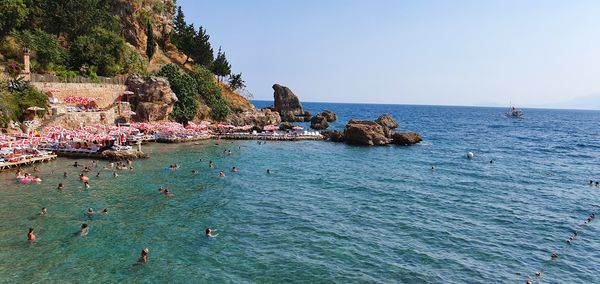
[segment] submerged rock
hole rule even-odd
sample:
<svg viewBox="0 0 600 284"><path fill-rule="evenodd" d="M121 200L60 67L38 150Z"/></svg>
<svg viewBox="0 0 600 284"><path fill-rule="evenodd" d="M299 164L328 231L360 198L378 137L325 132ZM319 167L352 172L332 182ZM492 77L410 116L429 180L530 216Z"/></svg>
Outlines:
<svg viewBox="0 0 600 284"><path fill-rule="evenodd" d="M346 126L344 132L344 141L349 144L356 145L362 145L369 146L376 145L380 146L389 144L392 140L390 138L386 137L383 126L375 122L371 121L350 120Z"/></svg>
<svg viewBox="0 0 600 284"><path fill-rule="evenodd" d="M319 114L313 117L312 117L310 121L311 123L310 127L313 129L318 130L328 129L329 125L326 118L324 117Z"/></svg>
<svg viewBox="0 0 600 284"><path fill-rule="evenodd" d="M394 132L396 133L392 134L393 143L399 145L407 146L409 145L413 145L422 141L422 138L420 134L413 132Z"/></svg>
<svg viewBox="0 0 600 284"><path fill-rule="evenodd" d="M302 105L299 100L297 96L288 88L275 83L272 87L274 91L274 102L273 109L279 113L282 121L291 122L306 122L310 121L311 115L309 112L304 111Z"/></svg>

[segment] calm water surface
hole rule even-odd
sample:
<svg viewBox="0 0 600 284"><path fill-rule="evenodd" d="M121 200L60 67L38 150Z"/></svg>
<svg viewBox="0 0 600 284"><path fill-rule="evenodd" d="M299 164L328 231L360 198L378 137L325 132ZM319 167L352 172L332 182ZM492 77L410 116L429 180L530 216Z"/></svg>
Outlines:
<svg viewBox="0 0 600 284"><path fill-rule="evenodd" d="M101 178L91 178L91 189L84 189L77 179L78 169L70 166L74 160L62 159L39 166L44 183L37 185L19 185L14 178L14 172L0 174L0 282L160 282L268 282L354 283L359 282L413 283L522 283L536 271L543 271L539 283L600 283L600 219L583 226L586 216L600 208L600 189L587 186L588 179L600 179L598 168L600 161L600 111L526 110L526 118L518 120L503 118L503 109L488 108L337 104L308 104L304 106L313 113L325 109L335 110L339 118L332 128L341 128L349 118L373 119L386 111L399 120L401 130L422 132L425 142L413 147L357 147L325 142L271 142L261 146L251 141L227 142L217 146L211 141L195 144L143 146L152 158L134 162L135 172L121 171L118 179L100 168ZM149 263L142 266L132 266L144 246L150 248ZM36 227L39 242L29 245L26 236L28 227ZM87 217L84 213L89 206L99 211L107 206L110 214ZM85 237L74 236L83 222L90 224L91 232ZM215 228L219 236L211 241L202 236L205 227ZM156 190L162 185L176 195L167 199ZM573 230L578 230L578 238L569 246L565 242ZM174 171L165 170L165 165L180 163L181 169ZM475 152L475 159L468 160L463 157L467 151ZM561 254L557 261L549 261L552 251ZM42 207L48 207L48 216L38 216ZM55 189L59 182L66 184L63 192ZM226 178L217 177L220 169L226 171ZM208 160L213 160L216 168L208 168ZM223 155L223 149L231 149L232 155ZM235 165L240 172L228 172Z"/></svg>

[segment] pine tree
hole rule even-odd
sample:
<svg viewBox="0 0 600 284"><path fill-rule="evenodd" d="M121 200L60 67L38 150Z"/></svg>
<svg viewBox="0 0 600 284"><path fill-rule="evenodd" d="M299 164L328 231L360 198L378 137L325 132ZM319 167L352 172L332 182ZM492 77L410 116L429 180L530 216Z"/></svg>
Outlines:
<svg viewBox="0 0 600 284"><path fill-rule="evenodd" d="M238 73L240 74L232 74L229 79L228 82L230 88L235 91L240 90L246 87L245 82L242 78L242 73Z"/></svg>
<svg viewBox="0 0 600 284"><path fill-rule="evenodd" d="M220 82L222 81L222 77L227 76L232 73L231 72L231 66L227 60L224 51L223 53L220 46L218 52L218 53L212 67L213 67L212 71L218 77Z"/></svg>
<svg viewBox="0 0 600 284"><path fill-rule="evenodd" d="M185 21L185 17L182 10L181 6L179 6L177 10L177 13L174 19L173 34L178 35L182 34L182 32L186 29L187 25Z"/></svg>
<svg viewBox="0 0 600 284"><path fill-rule="evenodd" d="M146 54L148 57L148 61L151 61L152 58L155 53L156 49L156 45L154 37L152 25L151 24L149 20L147 23L147 37Z"/></svg>
<svg viewBox="0 0 600 284"><path fill-rule="evenodd" d="M194 37L193 42L194 42L191 55L193 59L196 64L204 66L208 68L212 63L214 59L214 53L211 45L209 41L210 37L206 32L206 31L201 25Z"/></svg>

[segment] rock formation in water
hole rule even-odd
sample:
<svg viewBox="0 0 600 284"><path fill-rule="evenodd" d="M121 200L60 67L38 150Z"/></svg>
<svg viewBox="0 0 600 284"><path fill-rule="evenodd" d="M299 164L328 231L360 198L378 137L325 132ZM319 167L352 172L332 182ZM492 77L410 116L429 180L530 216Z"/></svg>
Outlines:
<svg viewBox="0 0 600 284"><path fill-rule="evenodd" d="M298 98L288 87L282 86L278 84L274 84L272 87L274 90L274 102L273 109L279 113L282 121L293 122L306 122L310 121L311 115L309 112L304 111L302 106Z"/></svg>
<svg viewBox="0 0 600 284"><path fill-rule="evenodd" d="M150 76L146 77L138 75L130 75L127 79L125 83L129 91L134 93L128 100L137 104L134 111L136 114L134 118L135 121L144 122L150 122L167 120L173 109L174 104L178 101L177 96L173 92L167 79L159 77Z"/></svg>
<svg viewBox="0 0 600 284"><path fill-rule="evenodd" d="M375 121L353 120L349 121L344 130L343 134L334 132L326 132L322 133L328 140L338 142L342 141L352 145L364 145L371 146L376 145L383 146L391 143L404 146L416 144L422 141L420 134L412 132L393 132L399 125L389 114L383 114Z"/></svg>
<svg viewBox="0 0 600 284"><path fill-rule="evenodd" d="M370 146L377 145L386 145L390 143L391 139L385 136L384 127L372 121L354 120L350 120L346 126L344 130L344 139L347 144L358 145L366 145Z"/></svg>
<svg viewBox="0 0 600 284"><path fill-rule="evenodd" d="M422 141L422 138L420 134L413 132L397 132L393 134L392 135L393 143L398 145L409 146L407 145L412 145L418 143Z"/></svg>
<svg viewBox="0 0 600 284"><path fill-rule="evenodd" d="M318 114L311 118L310 122L311 122L310 126L312 129L319 130L323 130L328 128L329 126L328 122L326 118L320 114Z"/></svg>
<svg viewBox="0 0 600 284"><path fill-rule="evenodd" d="M337 116L333 111L329 110L325 110L316 115L320 115L324 117L325 117L327 122L333 122L337 120Z"/></svg>

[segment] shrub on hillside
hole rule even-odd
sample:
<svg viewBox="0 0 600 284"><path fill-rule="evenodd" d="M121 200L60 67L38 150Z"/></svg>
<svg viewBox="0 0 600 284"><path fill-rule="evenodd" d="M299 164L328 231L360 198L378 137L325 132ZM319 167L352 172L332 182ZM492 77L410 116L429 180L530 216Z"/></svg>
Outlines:
<svg viewBox="0 0 600 284"><path fill-rule="evenodd" d="M186 123L194 118L198 110L199 104L196 80L174 64L169 64L162 67L160 71L156 74L159 76L166 77L169 81L172 91L177 95L178 101L174 106L172 116L177 122Z"/></svg>
<svg viewBox="0 0 600 284"><path fill-rule="evenodd" d="M203 66L196 65L195 70L191 73L196 81L198 93L212 110L210 114L213 119L222 120L232 112L227 101L222 95L219 87L212 72Z"/></svg>

